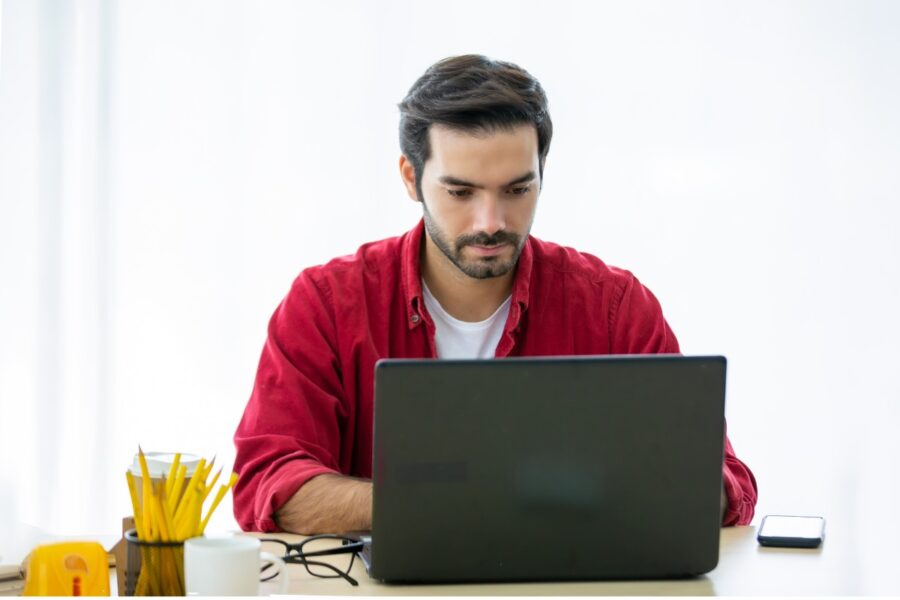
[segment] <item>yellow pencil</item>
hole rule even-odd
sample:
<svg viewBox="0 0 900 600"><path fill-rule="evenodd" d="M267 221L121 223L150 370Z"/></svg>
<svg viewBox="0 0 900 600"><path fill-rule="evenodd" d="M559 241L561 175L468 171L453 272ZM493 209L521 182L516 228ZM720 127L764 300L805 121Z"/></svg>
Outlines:
<svg viewBox="0 0 900 600"><path fill-rule="evenodd" d="M199 520L198 515L201 509L202 488L199 484L185 493L190 496L180 524L179 534L182 539L187 539L196 536L196 524Z"/></svg>
<svg viewBox="0 0 900 600"><path fill-rule="evenodd" d="M202 486L198 486L195 491L196 496L195 503L191 512L191 516L189 537L195 537L199 535L199 526L202 509L202 502L203 491Z"/></svg>
<svg viewBox="0 0 900 600"><path fill-rule="evenodd" d="M211 516L229 489L233 487L236 482L238 477L236 473L232 473L228 485L221 485L209 510L199 526L198 535L202 535Z"/></svg>
<svg viewBox="0 0 900 600"><path fill-rule="evenodd" d="M150 510L150 498L152 495L152 486L146 459L139 445L139 459L142 476L142 490L143 500L142 504L143 518L144 522L148 526L144 529L148 539L152 539L155 535L155 529Z"/></svg>
<svg viewBox="0 0 900 600"><path fill-rule="evenodd" d="M189 501L189 495L188 490L186 490L178 509L174 517L174 523L176 539L180 541L184 539L185 526L187 505Z"/></svg>
<svg viewBox="0 0 900 600"><path fill-rule="evenodd" d="M196 487L202 473L205 469L206 459L200 459L199 463L193 475L188 483L186 493L182 497L176 509L176 520L180 520L180 516L184 509L190 499L188 492Z"/></svg>
<svg viewBox="0 0 900 600"><path fill-rule="evenodd" d="M214 456L208 464L205 472L203 476L204 481L209 478L208 477L214 466L217 456L218 455L214 455Z"/></svg>
<svg viewBox="0 0 900 600"><path fill-rule="evenodd" d="M171 492L168 492L167 501L171 513L175 513L176 510L184 489L184 483L187 469L187 465L181 464L178 470Z"/></svg>
<svg viewBox="0 0 900 600"><path fill-rule="evenodd" d="M209 494L212 490L219 478L222 472L223 467L219 469L219 470L214 477L211 483L205 488L203 496L202 501L205 502Z"/></svg>
<svg viewBox="0 0 900 600"><path fill-rule="evenodd" d="M172 488L180 463L181 453L176 453L172 464L169 471L168 476L166 480L166 494L168 498L172 493Z"/></svg>
<svg viewBox="0 0 900 600"><path fill-rule="evenodd" d="M145 533L143 529L143 520L140 513L140 505L138 499L136 487L133 476L130 471L126 471L126 477L128 485L130 497L132 503L135 526L139 539L145 539Z"/></svg>
<svg viewBox="0 0 900 600"><path fill-rule="evenodd" d="M165 521L165 518L161 504L159 495L161 491L160 488L162 485L161 483L157 485L156 493L153 496L151 501L152 503L151 510L159 532L159 540L154 540L166 542L170 541L169 530Z"/></svg>
<svg viewBox="0 0 900 600"><path fill-rule="evenodd" d="M186 539L192 536L192 529L191 524L193 520L193 516L198 509L195 506L199 499L199 485L185 491L180 512L176 517L178 536L180 540Z"/></svg>

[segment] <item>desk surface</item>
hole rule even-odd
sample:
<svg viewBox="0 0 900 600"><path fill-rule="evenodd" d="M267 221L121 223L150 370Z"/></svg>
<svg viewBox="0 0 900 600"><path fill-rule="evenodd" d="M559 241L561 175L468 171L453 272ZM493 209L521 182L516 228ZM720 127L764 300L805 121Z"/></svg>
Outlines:
<svg viewBox="0 0 900 600"><path fill-rule="evenodd" d="M323 579L311 577L301 565L289 565L290 593L309 595L442 595L465 596L509 595L513 596L566 595L576 596L589 595L764 595L857 594L866 592L859 584L857 574L840 551L840 539L827 539L821 548L812 550L762 548L756 543L754 526L722 529L719 566L707 575L696 579L667 581L626 581L429 585L387 585L369 579L361 562L357 560L351 573L359 582L359 587L354 587L340 579ZM299 541L303 536L281 534L274 536L287 541ZM275 593L278 584L266 583L261 593ZM278 545L264 545L266 549L278 553Z"/></svg>
<svg viewBox="0 0 900 600"><path fill-rule="evenodd" d="M340 579L312 578L301 565L289 565L290 593L308 595L343 595L494 596L520 596L687 595L837 595L896 594L900 588L900 577L895 573L900 561L894 536L890 532L892 521L884 522L877 543L858 543L865 532L848 527L839 520L826 526L826 540L820 548L811 550L764 548L757 545L755 527L723 528L721 534L720 561L716 569L702 577L691 580L567 582L495 584L421 585L409 586L387 585L369 579L360 560L355 561L352 574L361 584L357 588ZM303 536L284 534L250 534L259 537L278 537L287 541L299 541ZM278 582L263 583L261 595L278 593ZM280 546L264 544L271 552L280 553ZM111 569L112 590L115 590L115 569Z"/></svg>

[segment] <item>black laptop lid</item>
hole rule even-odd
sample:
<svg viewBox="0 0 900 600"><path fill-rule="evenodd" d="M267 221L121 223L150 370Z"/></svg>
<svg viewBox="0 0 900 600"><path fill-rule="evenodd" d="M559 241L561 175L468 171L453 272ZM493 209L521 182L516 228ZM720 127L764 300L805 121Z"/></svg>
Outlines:
<svg viewBox="0 0 900 600"><path fill-rule="evenodd" d="M470 361L384 360L376 365L372 555L371 576L388 581L489 581L673 577L705 573L717 565L720 528L726 360L722 357L688 357L654 355Z"/></svg>

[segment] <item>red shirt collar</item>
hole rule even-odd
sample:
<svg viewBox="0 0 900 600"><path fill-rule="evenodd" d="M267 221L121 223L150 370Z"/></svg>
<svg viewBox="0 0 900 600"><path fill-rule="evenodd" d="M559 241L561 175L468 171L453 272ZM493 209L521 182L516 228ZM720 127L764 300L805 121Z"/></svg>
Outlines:
<svg viewBox="0 0 900 600"><path fill-rule="evenodd" d="M405 235L401 248L401 279L403 283L407 309L407 322L410 330L423 322L422 313L423 307L420 260L422 243L425 235L424 218L414 228ZM533 266L533 238L529 236L518 259L512 292L511 308L506 330L514 329L528 306L530 285Z"/></svg>

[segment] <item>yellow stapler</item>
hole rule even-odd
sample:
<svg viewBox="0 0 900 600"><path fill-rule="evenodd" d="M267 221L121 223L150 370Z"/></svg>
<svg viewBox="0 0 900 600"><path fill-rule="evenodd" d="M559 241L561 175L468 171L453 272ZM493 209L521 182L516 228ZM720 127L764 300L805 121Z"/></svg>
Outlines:
<svg viewBox="0 0 900 600"><path fill-rule="evenodd" d="M98 542L62 542L37 546L32 552L28 561L24 591L24 596L110 596L108 554Z"/></svg>

